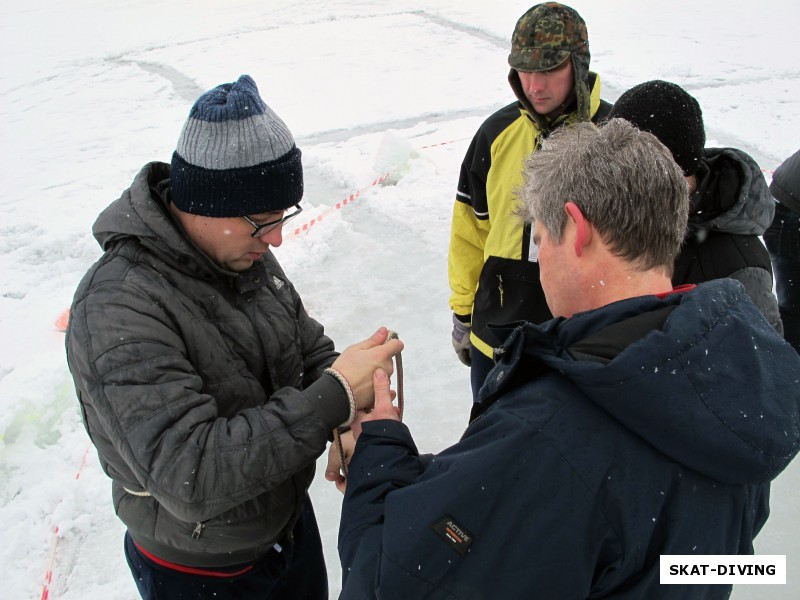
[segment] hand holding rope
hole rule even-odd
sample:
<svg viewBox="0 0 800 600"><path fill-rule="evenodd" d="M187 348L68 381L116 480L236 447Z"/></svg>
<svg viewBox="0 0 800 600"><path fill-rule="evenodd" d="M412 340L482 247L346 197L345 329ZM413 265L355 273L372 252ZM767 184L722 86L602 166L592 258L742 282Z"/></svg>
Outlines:
<svg viewBox="0 0 800 600"><path fill-rule="evenodd" d="M399 416L402 421L404 406L403 383L403 371L402 356L400 352L395 355L395 365L398 411ZM339 428L333 431L334 444L339 458L341 472L346 480L348 476L348 466L344 449L342 443ZM399 339L398 333L390 330L386 339L387 342L393 339Z"/></svg>

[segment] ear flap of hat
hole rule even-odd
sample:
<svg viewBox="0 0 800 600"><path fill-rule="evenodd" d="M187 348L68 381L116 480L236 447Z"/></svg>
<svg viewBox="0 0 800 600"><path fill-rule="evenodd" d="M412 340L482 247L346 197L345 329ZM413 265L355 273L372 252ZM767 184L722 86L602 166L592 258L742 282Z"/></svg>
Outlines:
<svg viewBox="0 0 800 600"><path fill-rule="evenodd" d="M577 107L576 111L578 116L578 120L582 122L590 120L591 104L591 91L589 87L589 64L588 55L576 54L571 55L574 76Z"/></svg>

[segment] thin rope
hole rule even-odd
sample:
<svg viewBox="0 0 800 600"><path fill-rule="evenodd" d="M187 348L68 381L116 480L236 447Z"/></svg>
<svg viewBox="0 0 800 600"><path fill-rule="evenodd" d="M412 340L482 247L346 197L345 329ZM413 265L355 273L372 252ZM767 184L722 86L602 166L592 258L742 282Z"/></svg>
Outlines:
<svg viewBox="0 0 800 600"><path fill-rule="evenodd" d="M400 352L395 356L396 370L396 376L397 397L400 420L402 421L404 406L403 381L403 371L402 356ZM348 479L349 471L343 446L341 441L341 437L338 427L333 432L334 444L337 450L340 462L340 469L345 479ZM386 342L392 339L399 339L398 334L393 331L389 331Z"/></svg>

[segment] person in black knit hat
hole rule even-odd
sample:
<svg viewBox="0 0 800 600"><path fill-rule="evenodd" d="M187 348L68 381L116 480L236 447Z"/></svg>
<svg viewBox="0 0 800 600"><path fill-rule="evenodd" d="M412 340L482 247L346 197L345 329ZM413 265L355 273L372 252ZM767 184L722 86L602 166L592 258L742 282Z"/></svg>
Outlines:
<svg viewBox="0 0 800 600"><path fill-rule="evenodd" d="M609 119L622 118L657 137L671 152L687 179L690 193L690 215L684 243L676 260L672 280L674 285L694 284L725 277L736 279L742 283L751 299L769 322L780 334L784 331L773 287L773 274L769 254L760 238L772 222L775 205L760 167L747 153L735 148L707 148L701 107L695 98L677 84L656 79L636 85L621 95L610 112Z"/></svg>
<svg viewBox="0 0 800 600"><path fill-rule="evenodd" d="M191 109L170 164L154 161L144 166L131 186L98 216L92 231L105 252L84 277L74 296L66 338L67 357L85 426L111 482L114 510L126 526L124 552L140 594L145 599L327 599L327 574L317 524L307 491L334 427L350 424L357 410L373 404L372 372L378 367L392 369L391 357L403 347L398 340L385 343L388 332L382 327L371 338L339 354L319 323L308 315L299 296L271 251L282 244L282 225L299 212L303 189L301 155L287 126L263 101L253 80L245 75L202 94ZM347 451L352 450L352 436L342 435Z"/></svg>

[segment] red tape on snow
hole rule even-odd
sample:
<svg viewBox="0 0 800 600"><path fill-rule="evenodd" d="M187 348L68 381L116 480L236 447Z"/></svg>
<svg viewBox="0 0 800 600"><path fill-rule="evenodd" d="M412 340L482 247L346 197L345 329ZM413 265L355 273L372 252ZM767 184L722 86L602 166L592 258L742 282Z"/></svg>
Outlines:
<svg viewBox="0 0 800 600"><path fill-rule="evenodd" d="M55 559L58 540L59 527L57 525L53 531L50 546L50 551L44 578L44 583L41 598L40 600L48 600L50 593L50 588L53 578L53 567ZM86 464L86 460L92 444L88 444L82 458L81 462L75 475L75 480L79 479L82 472Z"/></svg>
<svg viewBox="0 0 800 600"><path fill-rule="evenodd" d="M312 227L334 212L355 201L362 194L371 188L381 183L394 173L398 169L392 169L370 183L336 204L308 222L296 228L290 232L284 234L285 238L295 237L306 232ZM462 138L443 142L421 146L422 149L437 147L472 139L470 138Z"/></svg>
<svg viewBox="0 0 800 600"><path fill-rule="evenodd" d="M53 573L53 567L55 556L59 528L55 527L52 538L49 558L45 575L45 580L41 596L41 600L47 600L50 592L50 584L52 583Z"/></svg>
<svg viewBox="0 0 800 600"><path fill-rule="evenodd" d="M364 192L386 180L394 171L393 170L386 173L366 186L357 191L328 209L308 222L296 228L290 232L284 232L283 236L286 238L296 237L303 233L305 233L312 227L334 212L341 209L345 206L352 203L360 197Z"/></svg>
<svg viewBox="0 0 800 600"><path fill-rule="evenodd" d="M67 309L61 313L54 323L54 326L57 331L65 332L68 324L69 314L69 309Z"/></svg>

